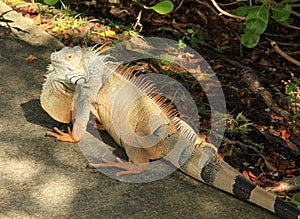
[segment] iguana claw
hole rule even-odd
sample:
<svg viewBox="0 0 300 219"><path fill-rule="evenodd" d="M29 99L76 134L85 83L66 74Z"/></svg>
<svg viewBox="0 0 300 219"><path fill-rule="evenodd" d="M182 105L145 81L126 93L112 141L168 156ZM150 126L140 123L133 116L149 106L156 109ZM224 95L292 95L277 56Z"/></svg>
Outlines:
<svg viewBox="0 0 300 219"><path fill-rule="evenodd" d="M118 176L130 174L138 174L144 172L147 168L149 164L150 163L137 163L125 162L121 160L121 159L117 157L116 160L117 160L116 162L107 160L108 159L102 159L103 163L99 164L94 163L90 163L86 166L89 167L99 168L104 167L114 167L122 169L124 169L124 171L121 171L115 174Z"/></svg>
<svg viewBox="0 0 300 219"><path fill-rule="evenodd" d="M54 130L55 132L48 131L46 134L47 136L51 136L56 138L57 140L67 142L72 142L74 143L79 141L75 139L72 134L70 127L68 127L68 133L65 133L60 130L56 127L54 127ZM58 133L55 133L56 132Z"/></svg>

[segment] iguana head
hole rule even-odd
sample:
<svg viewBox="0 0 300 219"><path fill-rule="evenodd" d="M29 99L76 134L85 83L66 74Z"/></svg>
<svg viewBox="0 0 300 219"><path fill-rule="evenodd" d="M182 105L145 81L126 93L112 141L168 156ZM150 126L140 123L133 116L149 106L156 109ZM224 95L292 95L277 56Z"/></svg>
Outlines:
<svg viewBox="0 0 300 219"><path fill-rule="evenodd" d="M49 69L52 70L62 72L65 77L65 79L64 77L66 83L71 83L77 85L82 85L88 80L89 74L88 76L88 71L86 71L86 65L89 58L88 54L92 52L90 51L76 46L72 48L70 47L65 47L59 51L55 52L52 53L50 59L51 57L51 64L49 65Z"/></svg>
<svg viewBox="0 0 300 219"><path fill-rule="evenodd" d="M101 53L90 48L83 48L76 46L74 47L65 47L59 51L51 53L51 63L48 67L48 72L47 79L43 86L41 97L41 106L52 118L60 122L69 123L72 119L72 113L74 105L74 98L76 99L84 86L91 87L96 87L95 91L102 86L103 82L104 74L110 74L120 64L109 61L110 55L99 55Z"/></svg>

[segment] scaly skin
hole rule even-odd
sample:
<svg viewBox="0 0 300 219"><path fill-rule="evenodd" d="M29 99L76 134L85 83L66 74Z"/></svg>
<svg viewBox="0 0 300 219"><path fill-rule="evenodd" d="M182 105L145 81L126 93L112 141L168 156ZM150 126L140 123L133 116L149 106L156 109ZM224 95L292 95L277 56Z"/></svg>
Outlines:
<svg viewBox="0 0 300 219"><path fill-rule="evenodd" d="M131 163L123 162L119 159L115 162L106 160L101 164L89 164L96 167L110 166L124 169L117 175L128 174L137 174L146 170L150 160L164 158L168 160L188 175L212 186L237 196L278 214L282 218L300 218L300 210L278 198L274 195L257 186L244 177L237 171L222 160L213 150L214 146L208 143L202 142L201 148L196 146L197 135L189 125L173 115L172 107L162 107L164 100L150 92L154 89L140 78L130 79L130 70L116 72L117 64L107 61L107 57L89 49L73 48L66 47L60 51L52 54L51 59L52 63L48 69L49 73L41 95L41 104L44 110L57 121L67 123L71 121L71 114L75 120L72 132L64 133L55 128L56 133L50 132L46 133L58 139L58 140L74 142L80 141L85 134L90 112L92 112L102 125L119 145L124 147Z"/></svg>

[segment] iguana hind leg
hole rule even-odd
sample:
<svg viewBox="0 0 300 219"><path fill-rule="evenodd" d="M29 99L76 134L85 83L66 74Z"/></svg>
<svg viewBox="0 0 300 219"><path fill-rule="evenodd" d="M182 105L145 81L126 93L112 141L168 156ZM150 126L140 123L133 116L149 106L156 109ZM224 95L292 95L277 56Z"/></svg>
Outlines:
<svg viewBox="0 0 300 219"><path fill-rule="evenodd" d="M117 160L116 162L107 160L106 159L102 159L103 163L98 164L94 163L89 163L88 166L89 167L99 168L104 167L114 167L119 168L124 170L119 172L116 175L118 176L132 174L138 174L144 172L147 168L149 164L149 162L147 163L139 163L125 162L121 160L121 159L117 157L116 160Z"/></svg>
<svg viewBox="0 0 300 219"><path fill-rule="evenodd" d="M65 133L60 130L56 127L54 127L54 130L55 132L48 131L46 134L47 136L51 136L56 138L57 140L67 142L72 142L74 143L79 141L75 139L72 134L70 127L68 127L68 133Z"/></svg>

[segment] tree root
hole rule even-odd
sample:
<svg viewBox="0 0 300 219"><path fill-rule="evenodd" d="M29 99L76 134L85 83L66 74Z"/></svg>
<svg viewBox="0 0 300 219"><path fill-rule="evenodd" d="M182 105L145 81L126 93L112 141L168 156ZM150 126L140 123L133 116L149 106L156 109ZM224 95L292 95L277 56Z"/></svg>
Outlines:
<svg viewBox="0 0 300 219"><path fill-rule="evenodd" d="M274 112L282 116L285 120L290 121L292 117L290 113L287 111L279 107L274 101L270 92L263 87L260 82L255 72L255 70L247 66L245 66L235 61L231 60L224 56L207 49L201 49L203 50L207 53L213 56L215 56L225 61L231 65L238 68L242 69L242 81L244 81L250 91L256 95L260 96L263 100L266 105Z"/></svg>

